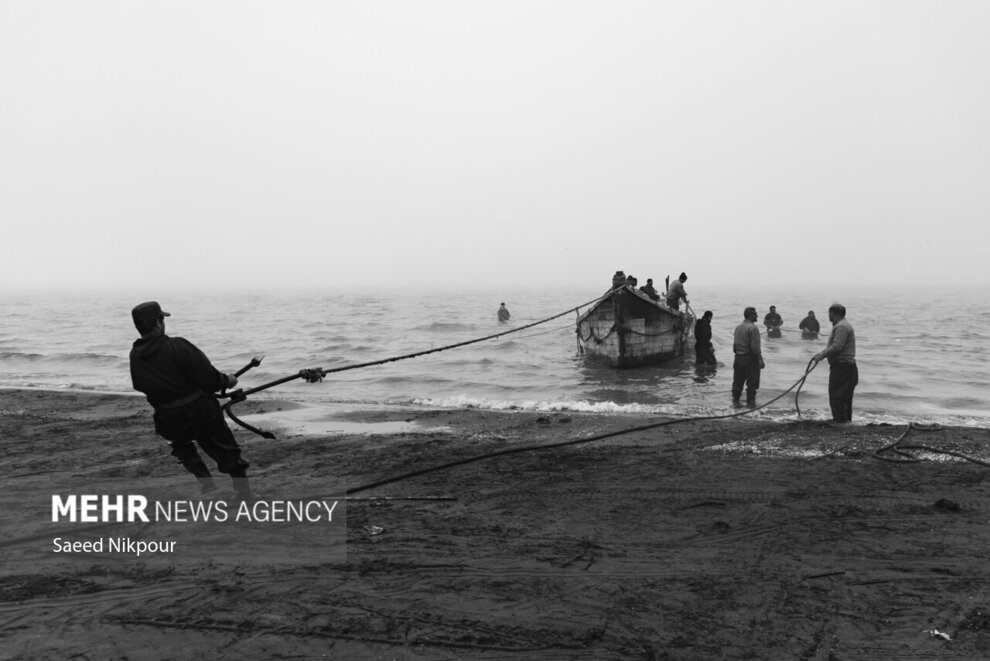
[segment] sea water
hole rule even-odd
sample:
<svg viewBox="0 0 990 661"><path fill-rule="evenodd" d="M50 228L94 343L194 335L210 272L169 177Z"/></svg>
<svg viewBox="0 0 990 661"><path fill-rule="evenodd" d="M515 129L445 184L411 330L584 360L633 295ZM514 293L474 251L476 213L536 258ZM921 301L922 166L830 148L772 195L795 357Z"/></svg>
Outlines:
<svg viewBox="0 0 990 661"><path fill-rule="evenodd" d="M274 290L249 292L177 291L0 292L0 387L131 392L127 354L136 336L129 310L143 300L156 299L173 315L166 320L168 334L190 339L223 371L233 373L257 354L266 355L261 365L242 376L240 387L249 388L311 368L332 369L399 358L375 365L333 373L317 384L297 379L255 395L327 407L350 406L475 408L512 410L625 412L650 416L704 416L731 413L732 335L746 305L756 306L760 319L773 304L784 319L783 338L762 338L766 365L757 399L760 405L792 390L753 415L781 419L808 419L829 419L827 396L828 366L823 362L809 374L795 402L795 383L804 376L811 357L825 347L830 327L826 308L838 297L856 331L860 382L854 398L854 422L914 422L990 426L990 289L972 288L939 293L910 289L856 289L839 296L825 289L688 288L694 312L712 311L717 366L707 369L695 368L692 350L662 366L617 370L581 354L575 334L576 316L607 289L600 290ZM819 340L803 340L796 326L813 309L823 326ZM503 301L513 316L508 323L499 323L495 312ZM463 343L467 344L410 358L401 357Z"/></svg>

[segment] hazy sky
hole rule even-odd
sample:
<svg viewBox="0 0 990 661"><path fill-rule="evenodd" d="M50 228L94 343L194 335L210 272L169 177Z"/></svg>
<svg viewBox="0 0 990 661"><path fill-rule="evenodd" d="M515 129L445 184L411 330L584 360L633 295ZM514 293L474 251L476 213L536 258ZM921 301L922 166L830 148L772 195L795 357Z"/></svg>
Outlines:
<svg viewBox="0 0 990 661"><path fill-rule="evenodd" d="M990 284L990 3L985 0L723 1L472 1L79 1L0 0L0 285L146 286L373 285L506 287L526 285L606 287L616 269L659 280L686 270L693 284Z"/></svg>

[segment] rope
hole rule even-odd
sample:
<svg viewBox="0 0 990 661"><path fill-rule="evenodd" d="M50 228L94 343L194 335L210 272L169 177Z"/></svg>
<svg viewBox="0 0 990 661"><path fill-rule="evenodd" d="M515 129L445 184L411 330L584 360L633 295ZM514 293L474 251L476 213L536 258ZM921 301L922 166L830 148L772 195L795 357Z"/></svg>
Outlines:
<svg viewBox="0 0 990 661"><path fill-rule="evenodd" d="M569 323L567 326L562 326L547 330L522 336L517 339L525 339L562 331L566 330L570 330L571 326Z"/></svg>
<svg viewBox="0 0 990 661"><path fill-rule="evenodd" d="M589 330L588 336L584 337L581 333L579 324L576 330L578 336L582 342L586 342L590 339L593 338L597 344L601 344L612 334L617 331L617 325L613 324L606 335L600 338L596 335L594 325L589 322L588 326Z"/></svg>
<svg viewBox="0 0 990 661"><path fill-rule="evenodd" d="M912 422L901 436L891 443L876 450L871 456L876 459L893 463L917 463L923 460L906 451L912 450L953 456L983 466L990 467L990 462L978 459L959 452L923 445L901 445L902 441L914 430L921 431L939 431L943 428L938 425L924 425ZM901 457L900 460L882 455L886 452L891 452Z"/></svg>
<svg viewBox="0 0 990 661"><path fill-rule="evenodd" d="M810 363L804 375L788 388L772 399L757 407L729 414L673 419L596 435L588 438L576 439L540 445L530 445L506 449L465 458L409 472L347 489L345 493L349 495L430 473L448 469L497 457L570 446L602 440L622 435L650 430L681 423L729 419L751 414L770 405L783 397L794 388L802 385L815 366ZM897 463L914 463L922 461L905 450L913 450L950 455L990 468L990 463L952 450L946 450L925 445L899 445L912 430L927 431L937 431L942 429L939 425L925 425L912 422L901 436L895 441L875 451L872 456L877 459ZM904 458L897 459L881 456L882 452L892 452Z"/></svg>
<svg viewBox="0 0 990 661"><path fill-rule="evenodd" d="M729 414L674 419L596 435L588 438L576 439L547 444L522 446L474 456L406 473L348 489L345 493L349 495L426 474L492 458L532 451L536 451L582 444L631 433L645 431L671 425L688 422L698 422L733 418L748 415L768 406L780 399L805 380L807 373L787 389L772 399L757 407Z"/></svg>
<svg viewBox="0 0 990 661"><path fill-rule="evenodd" d="M803 334L806 331L802 330L796 330L782 327L775 330L782 332ZM827 333L820 331L808 331L811 332L815 332L820 337L824 335L827 336ZM768 329L765 327L763 331L764 334L768 333Z"/></svg>
<svg viewBox="0 0 990 661"><path fill-rule="evenodd" d="M810 373L817 365L816 361L813 358L809 360L804 376L800 379L800 383L795 394L795 407L800 418L801 413L798 401L801 389L807 377Z"/></svg>
<svg viewBox="0 0 990 661"><path fill-rule="evenodd" d="M654 333L640 332L628 326L622 326L614 323L605 336L599 338L596 334L594 325L588 322L589 333L586 338L581 332L580 326L576 329L577 335L583 343L593 338L597 344L601 344L613 333L620 330L630 334L645 337L659 337L674 334L683 335L686 340L687 332L695 316L689 305L685 302L689 315L682 319L678 320L671 330Z"/></svg>
<svg viewBox="0 0 990 661"><path fill-rule="evenodd" d="M335 368L320 370L324 375L333 373L379 365L406 359L417 357L498 338L549 322L570 313L579 311L581 307L585 307L595 304L611 295L611 290L604 295L588 302L568 309L562 312L538 321L523 325L506 331L479 338L464 341L444 346L412 353L374 361Z"/></svg>
<svg viewBox="0 0 990 661"><path fill-rule="evenodd" d="M729 419L754 413L777 401L796 388L795 407L800 418L799 396L805 380L817 364L812 357L802 376L783 392L757 407L729 414L675 419L602 434L588 438L572 440L549 444L518 447L471 457L407 473L346 490L348 495L424 474L495 457L591 442L625 434L649 430L680 423ZM225 395L232 398L223 408L229 417L242 426L268 438L275 438L271 434L255 429L235 417L230 410L232 405L245 400L248 395L297 378L313 382L320 380L328 374L378 365L421 356L502 337L549 322L572 312L579 313L580 308L596 304L614 294L616 288L595 299L546 318L495 334L413 353L331 369L304 369L293 375L247 390L241 390ZM953 451L922 445L899 445L913 429L928 431L941 429L937 426L931 427L912 422L904 433L897 440L873 453L875 458L896 463L913 463L922 461L905 450L913 450L951 455L990 468L990 463ZM891 452L903 458L897 459L881 456L882 452ZM614 323L606 338L618 328ZM685 300L688 311L693 319L694 313ZM589 324L591 333L588 337L594 336L594 328ZM628 331L640 335L651 336L628 329ZM546 333L560 331L562 328L548 330ZM257 364L261 360L254 358L251 365ZM580 327L576 332L581 338ZM687 331L688 323L682 330Z"/></svg>
<svg viewBox="0 0 990 661"><path fill-rule="evenodd" d="M300 370L296 373L249 389L241 389L230 392L222 391L217 397L230 399L221 408L232 421L244 428L269 439L276 439L274 435L256 428L239 419L231 410L234 405L246 400L249 395L301 378L311 383L320 381L328 374L378 365L416 357L503 337L556 319L572 312L579 313L581 307L593 305L612 295L616 290L610 290L600 297L547 318L498 333L431 349L369 362L328 369L318 368L308 368ZM250 368L245 367L239 374ZM257 364L253 358L251 365Z"/></svg>
<svg viewBox="0 0 990 661"><path fill-rule="evenodd" d="M796 388L795 405L798 415L801 415L798 401L801 387L818 362L811 359L803 375L789 387L778 395L757 407L728 414L674 419L596 435L588 438L575 439L549 444L521 446L483 454L409 472L347 489L345 495L350 495L414 477L492 458L527 452L570 446L602 440L626 434L646 431L680 423L709 421L735 418L754 413L774 403ZM232 393L232 399L224 408L233 419L230 408L233 404L244 400L248 394L300 377L310 381L318 380L327 374L377 365L420 356L501 337L551 321L571 312L578 312L581 307L592 305L611 295L612 290L603 296L550 317L506 331L488 336L409 354L327 370L319 369L305 369L294 375L247 391ZM923 429L919 424L911 423L907 430L895 442L876 451L873 456L878 459L900 463L908 463L921 461L904 450L916 450L953 455L989 467L990 463L969 457L961 453L924 446L899 446L900 442L914 429ZM895 460L880 455L889 450L904 458ZM247 425L235 418L243 427ZM615 330L614 324L610 333ZM562 329L547 331L554 332Z"/></svg>
<svg viewBox="0 0 990 661"><path fill-rule="evenodd" d="M243 401L248 396L257 392L300 378L310 382L315 382L330 374L384 364L417 357L494 339L500 338L556 319L572 312L579 312L580 308L596 304L613 294L615 290L611 290L602 296L544 319L494 334L430 349L368 362L328 369L320 368L303 369L296 373L250 389L236 391L222 395L232 399L227 406L228 415L230 405Z"/></svg>

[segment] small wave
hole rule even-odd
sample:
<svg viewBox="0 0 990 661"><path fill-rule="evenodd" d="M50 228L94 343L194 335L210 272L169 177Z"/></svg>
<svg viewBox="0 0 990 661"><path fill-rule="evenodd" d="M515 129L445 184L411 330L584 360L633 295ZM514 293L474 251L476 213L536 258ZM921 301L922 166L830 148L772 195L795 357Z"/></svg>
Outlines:
<svg viewBox="0 0 990 661"><path fill-rule="evenodd" d="M477 329L476 325L456 322L433 322L429 324L415 326L411 329L415 331L437 332L460 331L473 331Z"/></svg>
<svg viewBox="0 0 990 661"><path fill-rule="evenodd" d="M716 417L728 417L741 411L729 406L722 407L688 406L676 404L651 405L638 403L592 402L583 400L565 401L515 401L469 397L460 395L446 398L413 398L410 403L419 406L453 409L459 408L504 411L607 413L690 419ZM987 418L982 416L935 414L906 416L899 414L861 410L855 413L856 425L871 424L904 425L914 422L927 424L932 423L969 427L987 427ZM735 416L741 420L753 419L786 422L803 420L826 421L831 418L830 412L824 410L804 410L800 416L790 407L771 407Z"/></svg>
<svg viewBox="0 0 990 661"><path fill-rule="evenodd" d="M640 404L619 404L612 402L567 401L561 402L539 401L513 401L471 397L459 395L445 398L419 398L413 399L413 403L417 405L444 408L472 408L490 410L507 410L548 412L567 411L584 412L649 414L656 413L654 407Z"/></svg>
<svg viewBox="0 0 990 661"><path fill-rule="evenodd" d="M12 360L10 361L19 360L25 362L32 362L43 359L47 356L40 354L15 352L4 352L0 354L0 360Z"/></svg>
<svg viewBox="0 0 990 661"><path fill-rule="evenodd" d="M492 359L482 357L484 358L456 358L438 359L444 367L485 366L491 365L497 363Z"/></svg>
<svg viewBox="0 0 990 661"><path fill-rule="evenodd" d="M367 345L355 345L347 343L332 345L326 345L317 350L316 355L311 355L310 359L320 356L324 356L332 352L338 353L342 351L353 353L367 353L373 351L379 351L380 348ZM344 360L340 358L332 357L335 359Z"/></svg>
<svg viewBox="0 0 990 661"><path fill-rule="evenodd" d="M297 360L304 363L320 362L325 366L332 366L336 368L350 366L348 365L356 364L361 361L355 361L347 356L322 354L311 354L304 356L300 356Z"/></svg>
<svg viewBox="0 0 990 661"><path fill-rule="evenodd" d="M427 375L397 375L395 376L384 376L369 380L369 383L384 385L430 384L448 384L453 382L441 376Z"/></svg>
<svg viewBox="0 0 990 661"><path fill-rule="evenodd" d="M342 342L338 344L326 345L316 350L319 353L327 353L337 351L346 351L352 349L352 345L347 342Z"/></svg>
<svg viewBox="0 0 990 661"><path fill-rule="evenodd" d="M966 410L988 410L987 401L970 397L955 397L953 398L946 398L937 400L937 403L945 409L965 411Z"/></svg>
<svg viewBox="0 0 990 661"><path fill-rule="evenodd" d="M46 354L11 352L0 353L0 361L9 361L15 363L46 363L79 364L88 364L105 365L126 362L126 358L107 354L90 353Z"/></svg>

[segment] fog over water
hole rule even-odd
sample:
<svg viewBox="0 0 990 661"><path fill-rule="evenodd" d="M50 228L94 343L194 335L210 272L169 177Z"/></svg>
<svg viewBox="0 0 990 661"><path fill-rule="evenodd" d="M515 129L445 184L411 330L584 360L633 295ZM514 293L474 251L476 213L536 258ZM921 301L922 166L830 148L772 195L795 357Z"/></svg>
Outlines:
<svg viewBox="0 0 990 661"><path fill-rule="evenodd" d="M473 3L438 0L419 2L120 2L50 3L9 0L0 5L0 212L6 232L0 247L0 289L140 286L148 299L179 285L205 293L228 287L486 287L598 288L603 274L621 268L641 276L689 273L695 286L777 286L990 285L983 253L990 237L989 39L990 4L979 0L801 3L716 1L695 3L574 1Z"/></svg>

